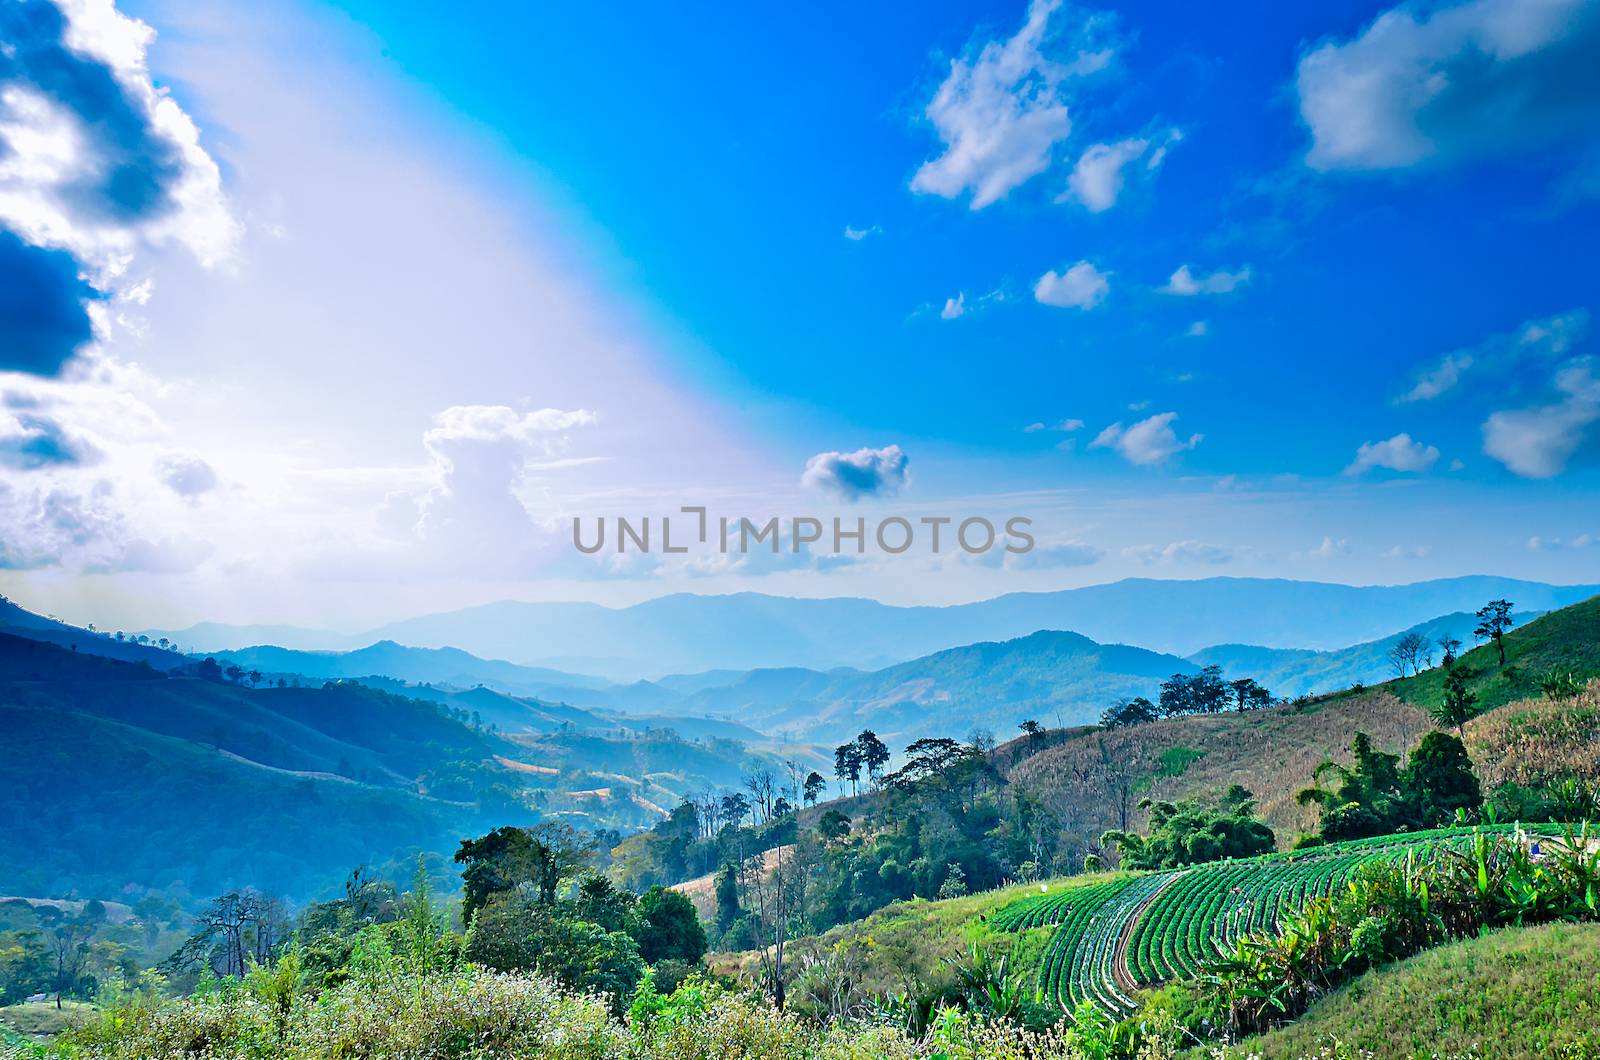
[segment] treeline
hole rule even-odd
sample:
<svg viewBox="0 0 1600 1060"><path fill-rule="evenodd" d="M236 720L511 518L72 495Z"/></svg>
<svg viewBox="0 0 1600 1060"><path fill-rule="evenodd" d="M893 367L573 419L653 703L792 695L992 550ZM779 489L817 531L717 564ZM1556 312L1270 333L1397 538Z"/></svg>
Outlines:
<svg viewBox="0 0 1600 1060"><path fill-rule="evenodd" d="M1161 683L1157 703L1141 696L1127 699L1107 709L1100 717L1102 727L1109 729L1146 723L1162 719L1198 714L1214 714L1229 710L1241 711L1262 709L1280 702L1270 691L1249 677L1226 681L1220 666L1210 665L1193 674L1177 673Z"/></svg>

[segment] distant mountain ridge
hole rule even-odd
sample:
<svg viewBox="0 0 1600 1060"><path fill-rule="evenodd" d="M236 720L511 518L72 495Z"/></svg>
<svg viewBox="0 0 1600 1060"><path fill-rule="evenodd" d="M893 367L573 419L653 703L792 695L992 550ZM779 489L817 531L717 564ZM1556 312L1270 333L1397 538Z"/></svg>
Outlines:
<svg viewBox="0 0 1600 1060"><path fill-rule="evenodd" d="M1375 640L1442 615L1474 610L1490 598L1509 597L1522 611L1548 611L1599 593L1600 586L1562 586L1489 576L1469 576L1392 586L1355 586L1276 579L1212 578L1189 581L1134 579L1056 592L1016 593L963 605L899 607L859 598L804 599L742 593L723 596L669 595L621 609L586 603L541 603L506 601L399 621L356 635L295 631L291 634L307 647L354 648L385 640L425 647L455 647L482 657L591 673L624 681L674 674L781 667L877 669L965 644L1005 641L1041 630L1072 630L1101 643L1128 643L1183 657L1220 642L1306 650L1332 650ZM206 626L177 631L151 631L191 648L209 651L261 643L246 631L229 641L226 627Z"/></svg>

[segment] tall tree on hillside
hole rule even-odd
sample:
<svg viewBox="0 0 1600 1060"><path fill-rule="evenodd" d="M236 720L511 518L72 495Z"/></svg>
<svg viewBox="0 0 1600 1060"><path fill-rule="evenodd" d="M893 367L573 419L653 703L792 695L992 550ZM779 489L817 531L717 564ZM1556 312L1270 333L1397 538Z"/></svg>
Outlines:
<svg viewBox="0 0 1600 1060"><path fill-rule="evenodd" d="M723 821L738 826L751 811L749 802L742 793L734 792L722 797L720 805L721 816Z"/></svg>
<svg viewBox="0 0 1600 1060"><path fill-rule="evenodd" d="M1141 724L1157 720L1160 716L1159 708L1147 698L1140 696L1122 702L1104 711L1101 716L1100 723L1103 728L1112 729Z"/></svg>
<svg viewBox="0 0 1600 1060"><path fill-rule="evenodd" d="M811 771L805 779L803 785L803 802L808 805L814 805L819 799L828 784L825 779L819 772Z"/></svg>
<svg viewBox="0 0 1600 1060"><path fill-rule="evenodd" d="M1511 614L1513 604L1504 598L1490 602L1476 612L1479 623L1473 634L1481 640L1492 639L1498 649L1499 663L1503 668L1505 661L1504 634L1515 624Z"/></svg>
<svg viewBox="0 0 1600 1060"><path fill-rule="evenodd" d="M1473 718L1476 696L1466 685L1472 675L1466 666L1456 666L1451 669L1446 678L1442 700L1430 710L1433 717L1440 725L1456 727L1458 737L1464 736L1464 722Z"/></svg>
<svg viewBox="0 0 1600 1060"><path fill-rule="evenodd" d="M853 795L859 794L859 783L863 763L859 744L853 741L839 746L835 750L835 774L841 783L848 781L851 785Z"/></svg>
<svg viewBox="0 0 1600 1060"><path fill-rule="evenodd" d="M1027 738L1029 753L1035 752L1044 732L1043 726L1034 719L1026 719L1018 726Z"/></svg>
<svg viewBox="0 0 1600 1060"><path fill-rule="evenodd" d="M883 770L891 758L890 751L884 743L871 729L863 731L857 738L857 743L860 749L861 760L867 771L869 779L876 785L883 778Z"/></svg>
<svg viewBox="0 0 1600 1060"><path fill-rule="evenodd" d="M1242 678L1229 682L1228 687L1232 694L1238 711L1262 709L1271 705L1273 698L1271 693L1252 678Z"/></svg>

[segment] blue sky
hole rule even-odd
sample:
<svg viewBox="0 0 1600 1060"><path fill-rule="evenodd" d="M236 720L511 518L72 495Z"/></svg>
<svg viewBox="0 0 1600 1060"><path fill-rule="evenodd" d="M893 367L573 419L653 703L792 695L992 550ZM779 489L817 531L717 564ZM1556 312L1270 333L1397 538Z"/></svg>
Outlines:
<svg viewBox="0 0 1600 1060"><path fill-rule="evenodd" d="M703 382L757 402L797 402L861 434L1020 454L1037 453L1045 440L1020 429L1041 419L1124 419L1128 403L1180 408L1183 424L1208 436L1186 463L1196 472L1337 473L1361 442L1408 430L1476 465L1467 475L1504 477L1476 454L1478 423L1456 410L1393 408L1418 365L1591 300L1598 199L1565 203L1561 179L1585 163L1581 138L1470 164L1317 174L1302 163L1311 141L1296 105L1295 63L1314 44L1354 38L1391 4L1241 5L1232 17L1172 4L1127 5L1103 16L1112 65L1084 83L1057 164L984 209L908 189L919 165L940 147L922 112L954 58L1018 30L1019 4L942 4L910 14L834 7L787 19L728 5L693 19L650 6L498 12L491 42L482 24L425 4L354 4L344 8L381 38L391 59L539 168L621 249L617 270L694 338L685 352ZM1183 134L1157 172L1100 213L1057 202L1074 147L1176 130ZM1028 291L1043 272L1087 258L1112 276L1112 294L1099 312L1064 312L1033 302ZM1250 282L1229 297L1177 298L1156 293L1180 264L1201 271L1250 268ZM970 310L960 321L940 321L944 300L962 295ZM1066 10L1055 16L1065 37L1083 17ZM997 290L1014 301L982 309L978 300ZM845 225L877 233L857 241L840 238ZM1209 334L1184 338L1197 319Z"/></svg>
<svg viewBox="0 0 1600 1060"><path fill-rule="evenodd" d="M485 4L471 11L412 2L255 5L132 0L64 5L66 55L110 71L170 206L106 220L74 189L119 161L85 99L41 90L44 50L0 76L49 102L0 125L23 169L0 172L0 228L19 276L57 285L45 345L0 366L0 497L13 530L0 544L0 590L75 617L147 625L205 617L347 625L506 596L625 601L676 589L861 595L934 602L1140 576L1240 574L1383 583L1487 570L1564 582L1600 578L1600 388L1592 362L1600 201L1600 3L1587 0L1212 5L1012 3L757 8ZM1013 566L958 562L576 564L561 529L574 513L659 514L690 498L737 512L1026 512L1056 560ZM874 487L845 494L815 468L851 467ZM85 279L52 281L68 253Z"/></svg>

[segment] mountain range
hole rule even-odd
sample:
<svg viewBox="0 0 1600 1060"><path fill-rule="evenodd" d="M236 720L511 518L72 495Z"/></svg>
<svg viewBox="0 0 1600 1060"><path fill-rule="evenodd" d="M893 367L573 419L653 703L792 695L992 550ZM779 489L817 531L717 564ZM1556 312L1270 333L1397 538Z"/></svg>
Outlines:
<svg viewBox="0 0 1600 1060"><path fill-rule="evenodd" d="M385 640L422 647L453 647L486 658L628 681L661 675L781 667L877 669L966 644L1009 640L1043 630L1071 630L1101 643L1127 643L1183 657L1222 642L1323 652L1378 639L1439 616L1476 609L1491 598L1509 598L1522 610L1543 612L1592 596L1600 586L1560 586L1489 576L1470 576L1391 586L1355 586L1275 579L1213 578L1187 581L1136 579L1055 592L1015 593L964 605L899 607L859 598L802 599L747 593L716 596L673 594L619 609L586 603L504 601L413 618L352 634L285 627L231 627L210 623L175 631L145 631L174 640L187 650L214 651L269 643L303 649L356 649Z"/></svg>

